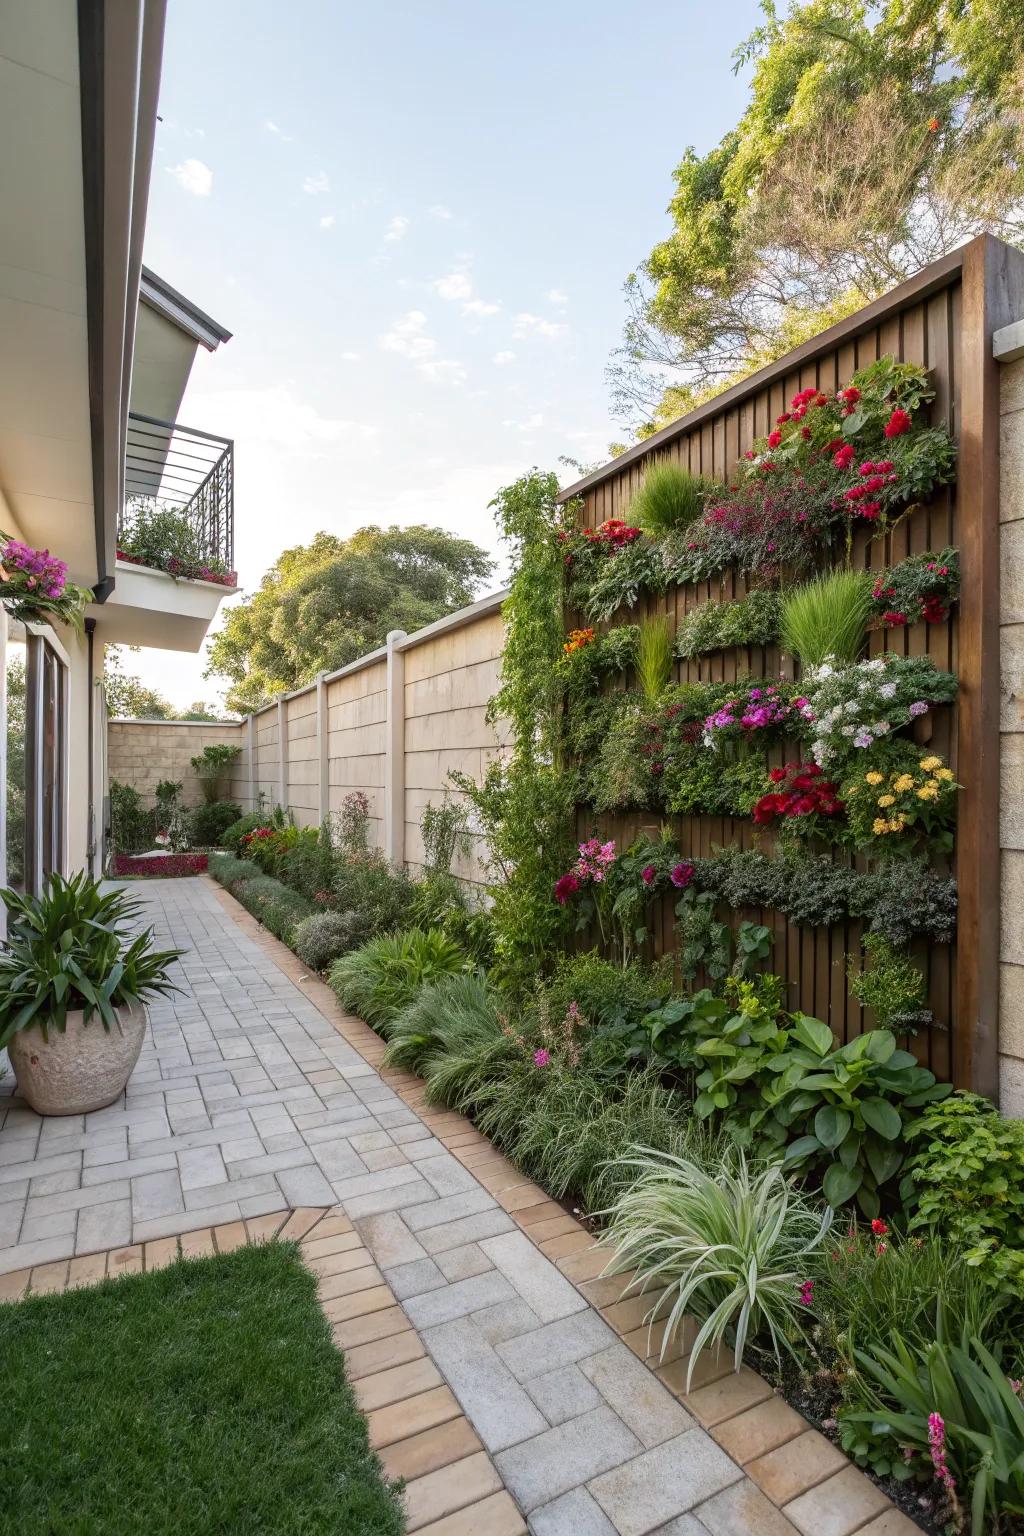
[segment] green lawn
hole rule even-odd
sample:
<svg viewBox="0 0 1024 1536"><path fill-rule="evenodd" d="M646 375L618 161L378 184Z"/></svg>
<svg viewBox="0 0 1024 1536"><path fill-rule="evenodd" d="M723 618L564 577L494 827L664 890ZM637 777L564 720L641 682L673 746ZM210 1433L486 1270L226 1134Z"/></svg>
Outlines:
<svg viewBox="0 0 1024 1536"><path fill-rule="evenodd" d="M365 1428L315 1296L315 1283L291 1245L269 1244L210 1259L185 1261L152 1274L107 1281L102 1286L0 1306L0 1531L26 1536L266 1536L401 1536L404 1526L399 1499L368 1449Z"/></svg>

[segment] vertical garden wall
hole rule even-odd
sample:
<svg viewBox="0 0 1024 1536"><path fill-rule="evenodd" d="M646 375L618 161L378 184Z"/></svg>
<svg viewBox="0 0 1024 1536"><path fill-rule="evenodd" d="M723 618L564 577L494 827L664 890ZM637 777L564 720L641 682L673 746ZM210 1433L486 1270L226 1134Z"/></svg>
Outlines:
<svg viewBox="0 0 1024 1536"><path fill-rule="evenodd" d="M889 526L851 519L850 563L878 575L915 554L958 549L963 580L960 600L908 622L871 629L867 655L930 656L938 669L958 675L960 692L952 703L937 704L913 722L909 735L923 754L940 756L962 785L955 846L928 854L935 872L955 875L959 894L958 924L952 943L915 936L909 953L924 974L927 1008L935 1020L914 1037L910 1048L940 1076L996 1096L999 908L998 793L998 371L992 356L992 331L1024 313L1024 255L984 236L932 266L898 289L692 413L568 489L562 500L580 499L582 528L596 530L613 518L630 522L630 507L652 465L668 462L728 484L802 391L833 395L869 365L884 357L925 367L934 398L921 417L925 424L947 430L958 446L958 471ZM790 1005L826 1020L844 1042L874 1025L875 1017L859 1002L848 973L851 956L856 971L868 915L817 926L798 924L779 911L761 907L739 909L735 916L765 923L774 933L773 967L788 983ZM641 832L656 837L667 820L685 858L700 859L723 847L773 849L774 832L755 826L750 816L669 815L657 805L598 810L581 805L578 825L626 848ZM706 579L670 582L664 590L642 592L599 626L602 632L664 614L673 633L707 603L741 601L759 582L759 574L727 569ZM775 644L740 643L674 661L676 683L793 679L794 667ZM667 953L675 944L675 892L668 893L658 916L655 949ZM831 857L865 871L874 866L863 854L835 851ZM773 747L767 761L780 765L795 755L783 744ZM628 687L628 673L603 686ZM846 561L845 547L829 556L835 564Z"/></svg>

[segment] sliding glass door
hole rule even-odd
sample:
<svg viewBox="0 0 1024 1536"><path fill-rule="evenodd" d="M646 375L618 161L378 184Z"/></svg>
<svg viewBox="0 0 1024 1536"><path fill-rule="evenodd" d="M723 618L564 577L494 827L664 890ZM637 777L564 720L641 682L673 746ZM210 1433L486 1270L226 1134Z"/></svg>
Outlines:
<svg viewBox="0 0 1024 1536"><path fill-rule="evenodd" d="M19 890L38 893L51 871L65 871L67 827L67 750L68 670L65 656L52 633L45 626L28 626L7 618L4 674L4 729L0 737L4 758L4 841L5 883Z"/></svg>

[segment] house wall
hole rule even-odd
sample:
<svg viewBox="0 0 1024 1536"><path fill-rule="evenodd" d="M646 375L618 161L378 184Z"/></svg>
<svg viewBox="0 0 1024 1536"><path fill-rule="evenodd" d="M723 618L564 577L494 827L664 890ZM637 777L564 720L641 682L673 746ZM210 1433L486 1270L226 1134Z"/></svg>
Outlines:
<svg viewBox="0 0 1024 1536"><path fill-rule="evenodd" d="M1000 371L1000 640L1001 699L1000 736L1000 828L1001 862L999 1084L1001 1109L1008 1114L1024 1118L1024 357L1003 365Z"/></svg>

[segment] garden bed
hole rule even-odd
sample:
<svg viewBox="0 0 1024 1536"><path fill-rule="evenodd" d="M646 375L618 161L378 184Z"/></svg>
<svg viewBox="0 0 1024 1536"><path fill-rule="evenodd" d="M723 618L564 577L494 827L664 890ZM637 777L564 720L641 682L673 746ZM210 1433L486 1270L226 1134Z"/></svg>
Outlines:
<svg viewBox="0 0 1024 1536"><path fill-rule="evenodd" d="M183 1261L151 1274L121 1277L96 1287L0 1305L0 1344L5 1402L0 1454L4 1485L4 1528L24 1536L51 1536L55 1532L103 1532L103 1536L206 1536L213 1531L263 1531L285 1536L328 1531L341 1536L400 1536L405 1526L399 1500L382 1476L317 1298L316 1283L291 1246L274 1243L208 1259Z"/></svg>
<svg viewBox="0 0 1024 1536"><path fill-rule="evenodd" d="M115 878L168 878L199 875L208 870L208 854L203 852L173 853L158 851L138 855L114 854L111 859L110 873Z"/></svg>

